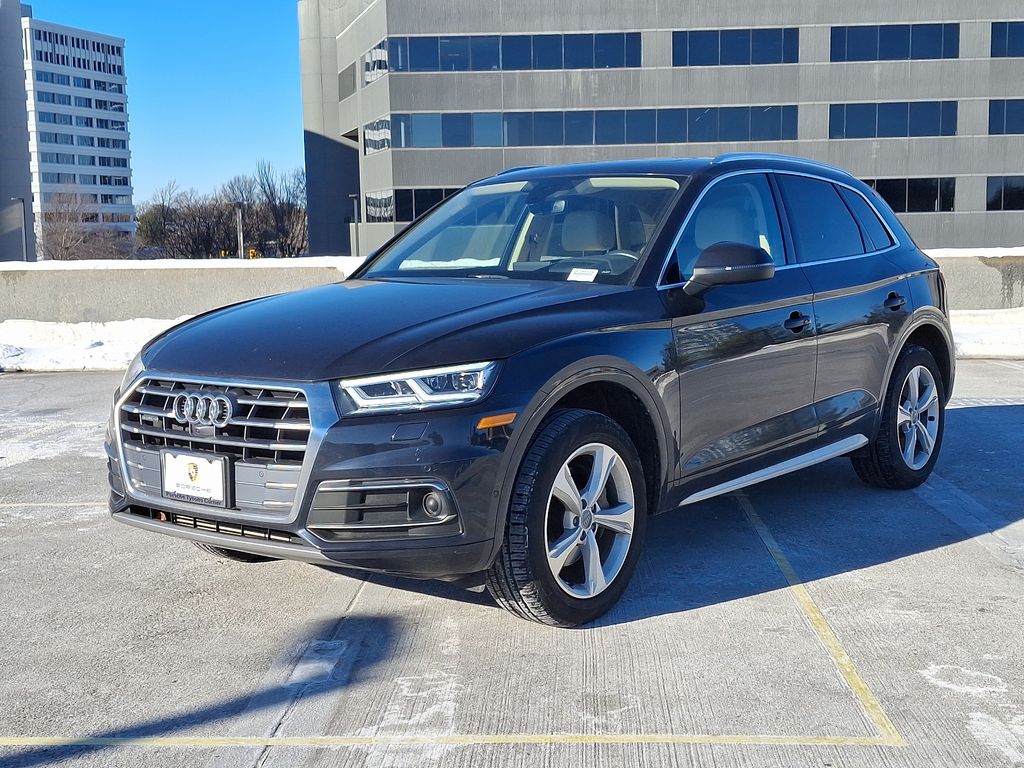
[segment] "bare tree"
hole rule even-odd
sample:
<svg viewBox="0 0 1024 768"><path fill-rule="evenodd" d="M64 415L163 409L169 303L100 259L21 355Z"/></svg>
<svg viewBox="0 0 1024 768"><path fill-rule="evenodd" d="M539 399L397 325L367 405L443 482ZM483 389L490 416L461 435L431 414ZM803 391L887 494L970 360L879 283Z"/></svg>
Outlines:
<svg viewBox="0 0 1024 768"><path fill-rule="evenodd" d="M170 237L174 226L175 214L178 199L181 193L175 181L171 181L156 191L151 199L139 207L137 218L138 222L136 235L140 245L163 249L167 248Z"/></svg>
<svg viewBox="0 0 1024 768"><path fill-rule="evenodd" d="M72 186L54 194L52 198L47 204L43 217L42 228L41 249L45 259L56 260L68 260L76 258L76 252L86 239L88 232L82 217L88 215L87 206Z"/></svg>
<svg viewBox="0 0 1024 768"><path fill-rule="evenodd" d="M308 237L306 214L306 188L304 171L278 172L268 163L262 162L257 166L256 177L263 203L266 207L279 254L286 257L294 257L306 249Z"/></svg>

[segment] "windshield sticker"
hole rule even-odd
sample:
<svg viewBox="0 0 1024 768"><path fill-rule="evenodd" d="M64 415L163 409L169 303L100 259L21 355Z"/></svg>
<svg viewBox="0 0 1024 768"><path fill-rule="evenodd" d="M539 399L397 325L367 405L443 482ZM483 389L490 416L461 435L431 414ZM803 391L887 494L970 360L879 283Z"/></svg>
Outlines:
<svg viewBox="0 0 1024 768"><path fill-rule="evenodd" d="M570 281L593 282L599 273L599 269L581 268L573 268L568 275L567 280Z"/></svg>

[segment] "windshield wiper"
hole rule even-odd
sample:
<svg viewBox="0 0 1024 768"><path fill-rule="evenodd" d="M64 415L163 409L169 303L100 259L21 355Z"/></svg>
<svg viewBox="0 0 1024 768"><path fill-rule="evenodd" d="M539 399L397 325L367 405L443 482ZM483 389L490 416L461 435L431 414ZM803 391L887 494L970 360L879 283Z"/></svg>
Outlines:
<svg viewBox="0 0 1024 768"><path fill-rule="evenodd" d="M464 275L464 277L470 278L487 279L511 279L508 275L501 274L487 273L473 273Z"/></svg>

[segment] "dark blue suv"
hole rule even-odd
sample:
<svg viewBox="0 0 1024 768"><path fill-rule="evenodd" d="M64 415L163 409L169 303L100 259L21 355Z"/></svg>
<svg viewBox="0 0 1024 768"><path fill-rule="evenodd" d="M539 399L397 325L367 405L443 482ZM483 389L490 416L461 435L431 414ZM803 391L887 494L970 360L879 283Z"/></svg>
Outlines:
<svg viewBox="0 0 1024 768"><path fill-rule="evenodd" d="M512 170L468 186L400 233L345 282L238 304L194 318L151 341L133 363L116 395L107 443L113 517L128 524L192 540L212 553L249 561L285 558L429 578L483 578L496 601L520 616L557 625L578 625L602 614L621 596L637 563L648 517L846 454L863 480L879 487L911 488L926 480L938 456L955 367L942 277L877 194L842 170L795 158L767 155L729 155L712 159L654 159Z"/></svg>

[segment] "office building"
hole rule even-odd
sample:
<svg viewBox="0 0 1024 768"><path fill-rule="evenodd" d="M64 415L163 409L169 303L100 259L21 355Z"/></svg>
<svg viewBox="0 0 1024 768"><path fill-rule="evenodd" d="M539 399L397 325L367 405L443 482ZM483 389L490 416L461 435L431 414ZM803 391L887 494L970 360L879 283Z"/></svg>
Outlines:
<svg viewBox="0 0 1024 768"><path fill-rule="evenodd" d="M87 230L111 229L130 237L135 231L124 60L124 39L61 25L34 18L30 8L23 5L21 18L24 86L27 97L28 146L32 184L32 204L37 241L43 242L42 230L48 217L80 221Z"/></svg>
<svg viewBox="0 0 1024 768"><path fill-rule="evenodd" d="M21 4L10 0L0 0L0 261L29 259L34 261L35 245L32 230L32 194L29 160L26 97L22 49Z"/></svg>
<svg viewBox="0 0 1024 768"><path fill-rule="evenodd" d="M644 156L706 156L742 150L794 154L838 165L869 181L900 215L921 247L1017 246L1024 241L1024 10L1016 0L981 0L977 3L806 2L657 3L616 0L581 0L568 6L543 0L480 2L469 0L299 0L306 130L322 140L306 144L310 199L329 202L310 208L310 244L340 242L352 193L361 198L360 242L364 253L460 186L508 167ZM350 152L343 164L318 150L325 144ZM347 168L357 157L358 175Z"/></svg>

